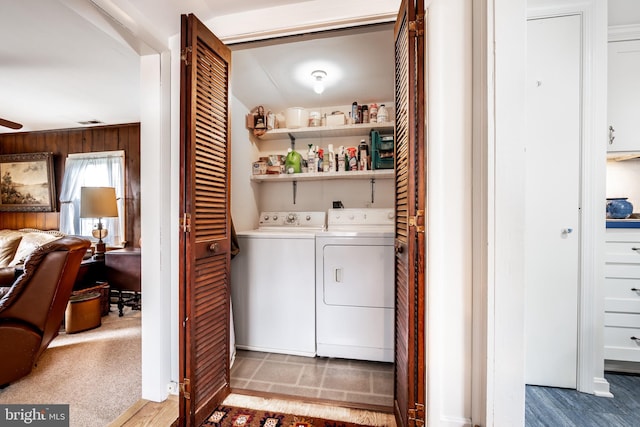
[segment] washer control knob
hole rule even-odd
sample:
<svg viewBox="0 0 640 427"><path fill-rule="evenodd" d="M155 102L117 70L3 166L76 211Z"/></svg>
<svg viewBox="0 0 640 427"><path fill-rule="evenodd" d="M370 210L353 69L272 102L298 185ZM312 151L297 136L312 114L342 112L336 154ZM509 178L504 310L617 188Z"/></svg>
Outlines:
<svg viewBox="0 0 640 427"><path fill-rule="evenodd" d="M395 215L394 216L394 212L389 212L387 215L388 219L393 219Z"/></svg>
<svg viewBox="0 0 640 427"><path fill-rule="evenodd" d="M274 220L272 221L276 221L278 218L277 214L276 216L275 214L272 219Z"/></svg>
<svg viewBox="0 0 640 427"><path fill-rule="evenodd" d="M269 218L269 216L267 215L266 216L265 214L264 219L266 222Z"/></svg>
<svg viewBox="0 0 640 427"><path fill-rule="evenodd" d="M354 215L349 215L349 219L352 220L355 218Z"/></svg>
<svg viewBox="0 0 640 427"><path fill-rule="evenodd" d="M307 221L310 221L311 219L311 215L307 215L306 218Z"/></svg>

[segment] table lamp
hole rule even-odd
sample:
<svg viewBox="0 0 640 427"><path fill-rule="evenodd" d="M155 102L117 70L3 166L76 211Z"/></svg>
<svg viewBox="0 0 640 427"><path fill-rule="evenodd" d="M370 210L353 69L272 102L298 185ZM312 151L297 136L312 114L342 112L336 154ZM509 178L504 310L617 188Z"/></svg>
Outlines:
<svg viewBox="0 0 640 427"><path fill-rule="evenodd" d="M99 239L96 245L95 259L104 259L104 255L106 246L102 239L107 236L108 232L102 225L101 219L107 217L117 217L118 215L115 191L115 187L81 187L81 207L80 218L98 218L97 228L92 231L92 236Z"/></svg>

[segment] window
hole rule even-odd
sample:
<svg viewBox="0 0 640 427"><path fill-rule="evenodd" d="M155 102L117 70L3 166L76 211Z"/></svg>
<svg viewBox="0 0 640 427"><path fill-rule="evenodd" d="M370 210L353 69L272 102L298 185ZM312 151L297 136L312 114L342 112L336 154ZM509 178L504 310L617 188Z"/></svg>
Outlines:
<svg viewBox="0 0 640 427"><path fill-rule="evenodd" d="M115 187L119 217L115 218L102 218L103 228L108 229L108 236L102 240L109 246L124 246L125 242L124 168L124 151L111 151L109 152L101 152L69 154L65 163L65 168L60 197L60 230L66 234L83 236L95 241L92 235L92 230L97 227L98 218L80 218L80 201L81 187Z"/></svg>

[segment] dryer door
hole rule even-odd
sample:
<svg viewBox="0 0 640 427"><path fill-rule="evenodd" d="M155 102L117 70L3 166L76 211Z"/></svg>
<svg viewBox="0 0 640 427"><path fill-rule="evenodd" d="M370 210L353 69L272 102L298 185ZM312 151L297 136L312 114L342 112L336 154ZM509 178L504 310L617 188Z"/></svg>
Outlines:
<svg viewBox="0 0 640 427"><path fill-rule="evenodd" d="M394 281L394 249L392 244L386 245L381 244L365 245L352 244L340 245L329 244L323 247L324 266L323 283L323 302L328 305L382 308L393 308L395 296Z"/></svg>

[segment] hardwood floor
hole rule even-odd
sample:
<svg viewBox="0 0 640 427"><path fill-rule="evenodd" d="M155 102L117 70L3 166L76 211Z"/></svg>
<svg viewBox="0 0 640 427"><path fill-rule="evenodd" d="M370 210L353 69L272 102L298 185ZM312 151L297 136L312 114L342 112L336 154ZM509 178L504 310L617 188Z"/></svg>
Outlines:
<svg viewBox="0 0 640 427"><path fill-rule="evenodd" d="M610 373L606 373L605 377L610 384L610 390L614 397L610 398L599 397L567 389L548 387L526 386L526 404L525 423L526 427L550 426L577 427L634 427L640 425L640 376Z"/></svg>
<svg viewBox="0 0 640 427"><path fill-rule="evenodd" d="M110 424L109 427L119 427L123 426L130 427L167 427L172 426L178 417L178 395L171 395L166 401L158 403L142 399L140 400Z"/></svg>

